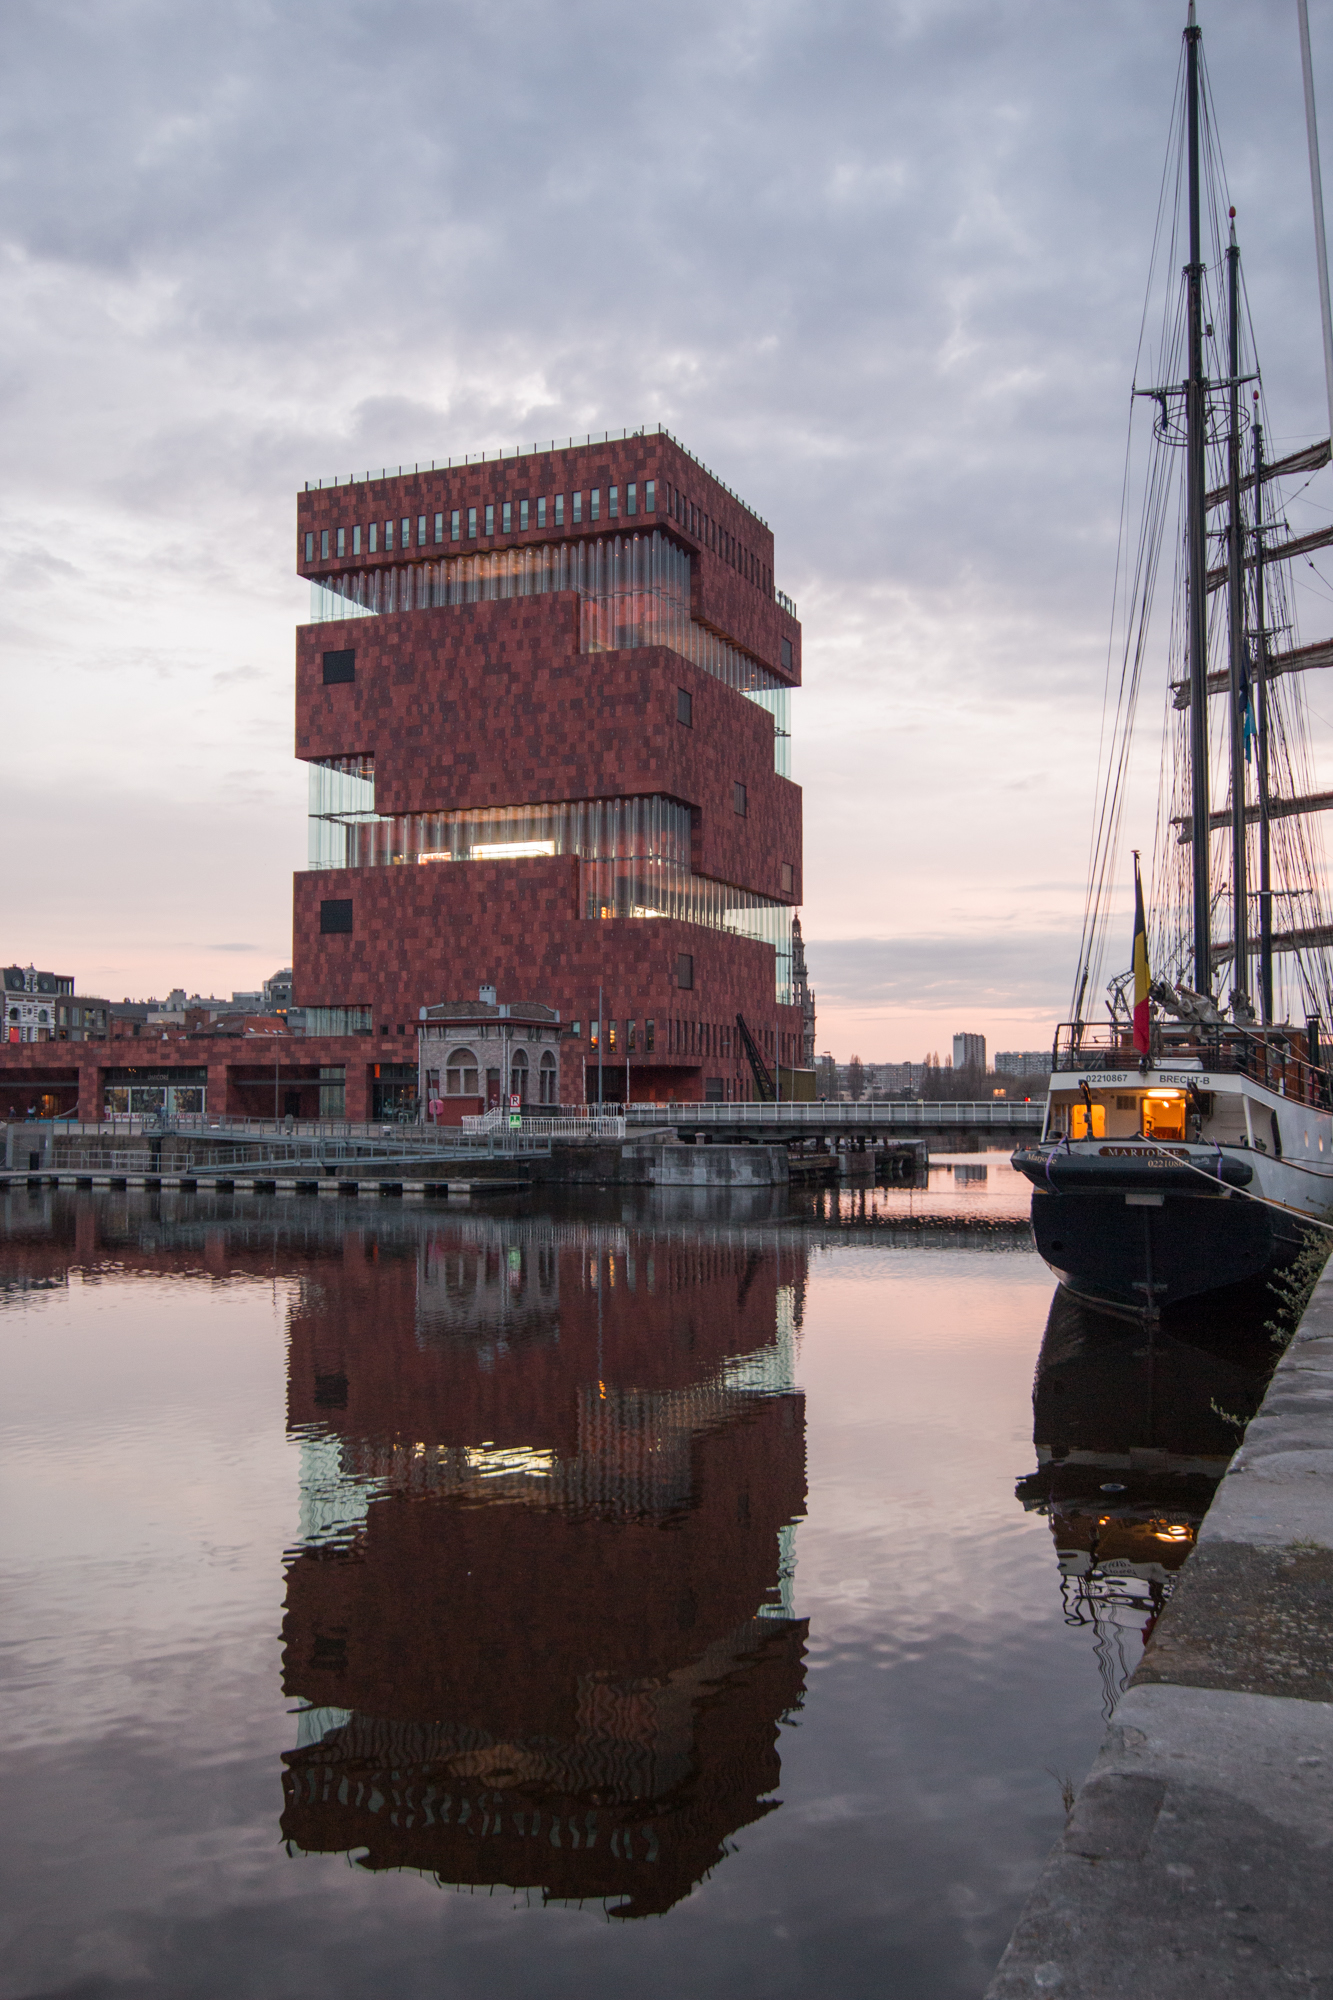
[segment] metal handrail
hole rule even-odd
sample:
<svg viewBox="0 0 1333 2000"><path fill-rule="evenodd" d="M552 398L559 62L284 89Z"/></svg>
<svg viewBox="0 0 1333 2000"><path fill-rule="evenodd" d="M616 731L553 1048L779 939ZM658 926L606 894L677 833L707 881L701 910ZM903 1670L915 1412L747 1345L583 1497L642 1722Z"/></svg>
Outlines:
<svg viewBox="0 0 1333 2000"><path fill-rule="evenodd" d="M1333 1099L1333 1080L1327 1071L1294 1052L1287 1038L1229 1025L1168 1027L1156 1020L1151 1024L1147 1057L1151 1064L1198 1062L1202 1071L1244 1076L1279 1095L1315 1107L1328 1108ZM1133 1045L1132 1031L1106 1023L1064 1023L1057 1029L1053 1051L1053 1074L1139 1067L1144 1057Z"/></svg>
<svg viewBox="0 0 1333 2000"><path fill-rule="evenodd" d="M625 1107L629 1122L695 1127L740 1125L763 1127L806 1127L813 1131L861 1127L908 1130L946 1126L1041 1126L1044 1116L1044 1101L983 1100L979 1102L913 1100L894 1102L779 1102L632 1104Z"/></svg>

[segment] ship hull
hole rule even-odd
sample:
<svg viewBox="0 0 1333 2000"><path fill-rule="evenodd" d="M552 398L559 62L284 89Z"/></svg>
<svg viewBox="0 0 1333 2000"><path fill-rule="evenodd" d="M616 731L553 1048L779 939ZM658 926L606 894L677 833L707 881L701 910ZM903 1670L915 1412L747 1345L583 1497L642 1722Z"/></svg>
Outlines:
<svg viewBox="0 0 1333 2000"><path fill-rule="evenodd" d="M1123 1192L1109 1190L1033 1191L1032 1222L1038 1250L1064 1286L1080 1298L1120 1312L1163 1311L1192 1301L1260 1295L1267 1280L1297 1257L1305 1235L1301 1219L1243 1199L1163 1192L1155 1205L1130 1205Z"/></svg>

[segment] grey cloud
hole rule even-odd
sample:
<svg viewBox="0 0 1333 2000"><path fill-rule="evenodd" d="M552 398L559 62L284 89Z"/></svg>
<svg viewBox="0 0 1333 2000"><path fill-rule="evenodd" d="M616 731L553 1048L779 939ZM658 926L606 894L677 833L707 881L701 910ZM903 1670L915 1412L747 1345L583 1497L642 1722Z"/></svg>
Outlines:
<svg viewBox="0 0 1333 2000"><path fill-rule="evenodd" d="M810 977L821 1009L855 1008L921 1012L963 1006L975 1009L1038 1009L1056 1018L1067 1010L1073 973L1073 944L1063 933L1040 932L1009 934L913 936L895 940L871 939L813 940L806 945Z"/></svg>
<svg viewBox="0 0 1333 2000"><path fill-rule="evenodd" d="M1042 805L1043 867L1068 872L1086 846L1130 378L1184 7L1137 0L1098 10L1031 0L741 0L725 9L685 0L669 12L596 0L378 0L227 0L211 9L164 0L51 0L7 20L0 148L0 407L24 544L78 574L9 568L24 671L69 657L53 598L77 592L95 639L79 657L116 660L122 736L83 749L102 760L155 744L163 774L176 762L173 700L152 663L181 659L230 676L239 650L276 678L291 671L293 492L304 479L661 419L775 527L778 583L804 600L807 690L796 706L797 747L827 731L809 817L825 809L902 839L928 820L961 885L969 864L944 823L985 817L993 869L1033 870L1017 789L1058 759L1065 787ZM1289 0L1202 1L1206 44L1277 432L1303 435L1322 422L1323 398L1295 34ZM291 754L284 721L242 826L226 813L226 751L198 786L200 898L229 898L236 868L300 846L284 790ZM956 741L955 774L900 759L888 793L865 756L840 793L827 735L881 742L891 728ZM17 753L54 784L81 745L56 671L47 709ZM894 870L865 886L865 929L881 935L902 924ZM1312 28L1324 105L1333 107L1333 4L1314 0ZM812 927L843 863L832 844L806 876ZM138 630L167 580L180 592L176 635ZM1033 736L985 761L997 715ZM244 635L219 634L238 604L253 618ZM153 895L127 868L121 898Z"/></svg>

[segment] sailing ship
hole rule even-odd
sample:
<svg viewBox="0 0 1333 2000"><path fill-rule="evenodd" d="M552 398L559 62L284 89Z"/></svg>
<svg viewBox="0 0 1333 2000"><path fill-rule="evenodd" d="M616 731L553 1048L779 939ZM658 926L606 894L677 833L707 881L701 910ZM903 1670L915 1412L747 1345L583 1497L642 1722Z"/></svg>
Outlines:
<svg viewBox="0 0 1333 2000"><path fill-rule="evenodd" d="M1265 451L1266 408L1195 10L1190 0L1154 260L1166 299L1147 386L1141 340L1132 407L1152 419L1137 535L1121 541L1132 553L1117 587L1119 687L1110 678L1084 926L1070 1017L1056 1032L1043 1138L1013 1157L1033 1186L1032 1221L1039 1251L1071 1292L1115 1309L1154 1318L1182 1303L1250 1293L1257 1305L1273 1272L1297 1258L1313 1226L1333 1222L1333 1084L1323 1024L1333 1018L1321 813L1333 809L1333 792L1317 790L1311 764L1305 676L1333 663L1333 640L1301 642L1290 565L1333 542L1333 527L1292 528L1293 480L1308 482L1331 458L1328 438L1274 456ZM1173 496L1178 496L1184 543L1166 653L1172 757L1163 759L1147 923L1138 881L1134 968L1109 980L1104 1020L1099 994L1140 689L1153 644L1153 597ZM1307 24L1300 9L1331 425L1333 430L1333 318L1329 311Z"/></svg>

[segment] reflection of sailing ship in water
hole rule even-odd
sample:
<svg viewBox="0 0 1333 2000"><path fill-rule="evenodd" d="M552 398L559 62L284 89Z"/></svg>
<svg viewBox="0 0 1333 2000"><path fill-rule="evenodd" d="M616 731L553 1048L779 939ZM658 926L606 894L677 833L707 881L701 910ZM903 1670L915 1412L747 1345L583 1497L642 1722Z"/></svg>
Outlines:
<svg viewBox="0 0 1333 2000"><path fill-rule="evenodd" d="M286 1760L284 1834L303 1851L357 1851L363 1867L427 1870L445 1884L503 1884L564 1900L611 1899L622 1917L667 1910L728 1851L733 1833L776 1807L778 1722L801 1698L804 1625L791 1616L792 1525L804 1506L804 1404L792 1385L793 1342L806 1253L718 1230L705 1239L593 1226L476 1219L440 1225L411 1260L344 1261L343 1284L311 1286L291 1319L290 1421L303 1440L303 1534L288 1574L284 1687L309 1704Z"/></svg>
<svg viewBox="0 0 1333 2000"><path fill-rule="evenodd" d="M1108 1715L1138 1663L1138 1655L1195 1542L1200 1524L1247 1420L1260 1403L1274 1352L1262 1330L1229 1335L1224 1353L1099 1314L1061 1288L1052 1301L1034 1383L1034 1443L1039 1467L1016 1487L1025 1509L1048 1515L1057 1554L1066 1623L1091 1630Z"/></svg>

